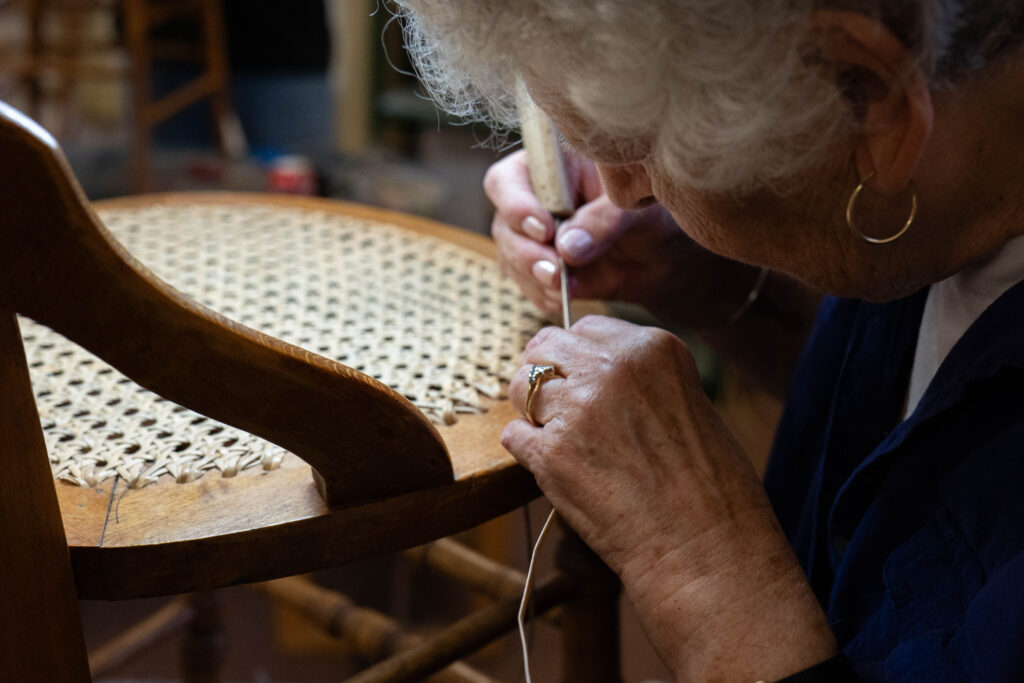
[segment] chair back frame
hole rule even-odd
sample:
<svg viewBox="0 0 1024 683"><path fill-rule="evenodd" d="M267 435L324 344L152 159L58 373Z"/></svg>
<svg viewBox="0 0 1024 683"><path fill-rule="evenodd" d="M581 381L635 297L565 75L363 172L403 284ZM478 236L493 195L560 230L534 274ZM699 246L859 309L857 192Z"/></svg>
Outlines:
<svg viewBox="0 0 1024 683"><path fill-rule="evenodd" d="M448 484L455 475L443 440L430 421L397 391L353 369L240 325L198 304L152 274L123 249L94 214L52 137L17 111L0 102L0 145L6 162L0 166L0 310L24 314L48 326L97 355L142 386L170 400L271 441L305 459L313 468L317 487L330 506L342 506Z"/></svg>

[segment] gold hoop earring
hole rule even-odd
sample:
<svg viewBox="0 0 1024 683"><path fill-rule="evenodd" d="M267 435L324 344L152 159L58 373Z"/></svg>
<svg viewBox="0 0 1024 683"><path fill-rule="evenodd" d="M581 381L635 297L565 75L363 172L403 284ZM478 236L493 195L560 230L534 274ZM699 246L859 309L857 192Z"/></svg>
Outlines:
<svg viewBox="0 0 1024 683"><path fill-rule="evenodd" d="M875 175L873 171L861 180L850 196L846 210L846 222L851 231L865 241L872 244L884 244L892 242L904 235L915 220L918 207L918 188L914 180L909 181L912 203L909 217L899 231L887 237L879 238L871 237L863 233L856 225L854 218L854 213L856 202L864 187L865 183Z"/></svg>

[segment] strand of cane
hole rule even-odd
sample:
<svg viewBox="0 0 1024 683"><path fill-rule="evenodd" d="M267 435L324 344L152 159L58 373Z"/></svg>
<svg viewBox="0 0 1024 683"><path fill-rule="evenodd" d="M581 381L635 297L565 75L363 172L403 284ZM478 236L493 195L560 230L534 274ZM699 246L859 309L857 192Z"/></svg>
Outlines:
<svg viewBox="0 0 1024 683"><path fill-rule="evenodd" d="M534 543L524 584L524 589L517 617L517 621L521 644L525 679L526 683L532 683L529 659L529 649L525 626L525 618L533 588L535 565L538 554L557 515L553 507L548 515L537 539Z"/></svg>
<svg viewBox="0 0 1024 683"><path fill-rule="evenodd" d="M535 542L531 553L521 601L517 616L517 621L522 649L525 683L532 683L529 659L529 649L525 626L525 618L533 586L536 560L540 549L545 541L557 515L556 510L552 507ZM568 279L568 269L563 258L559 255L558 262L560 273L563 328L567 330L571 327L571 316Z"/></svg>

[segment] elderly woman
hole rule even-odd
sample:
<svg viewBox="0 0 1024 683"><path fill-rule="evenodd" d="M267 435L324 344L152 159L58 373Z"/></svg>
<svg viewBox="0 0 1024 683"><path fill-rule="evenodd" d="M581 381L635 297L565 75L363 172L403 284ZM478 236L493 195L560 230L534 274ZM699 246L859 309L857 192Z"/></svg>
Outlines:
<svg viewBox="0 0 1024 683"><path fill-rule="evenodd" d="M545 328L528 346L510 395L524 410L529 366L552 363L560 375L542 384L527 419L508 424L502 442L535 477L558 511L621 578L655 647L679 680L843 680L854 677L891 680L1024 680L1024 283L1024 51L1024 5L1007 0L973 3L963 0L518 0L404 0L410 47L434 93L454 111L515 126L514 93L519 77L577 154L569 168L581 208L558 230L533 195L521 152L492 167L485 184L497 210L493 230L505 268L539 306L557 308L556 251L570 263L574 296L637 301L667 320L701 329L709 342L770 388L789 397L764 485L704 395L688 348L667 332L600 317L583 318L569 331Z"/></svg>

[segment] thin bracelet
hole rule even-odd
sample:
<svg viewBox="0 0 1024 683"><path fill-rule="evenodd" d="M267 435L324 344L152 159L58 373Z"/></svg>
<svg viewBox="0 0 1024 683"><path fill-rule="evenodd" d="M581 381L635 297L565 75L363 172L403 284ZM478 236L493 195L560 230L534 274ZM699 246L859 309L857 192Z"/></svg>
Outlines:
<svg viewBox="0 0 1024 683"><path fill-rule="evenodd" d="M726 321L723 327L728 327L735 324L746 315L760 297L765 283L771 270L766 267L761 267L759 274L753 286L747 295L744 301L729 317Z"/></svg>

